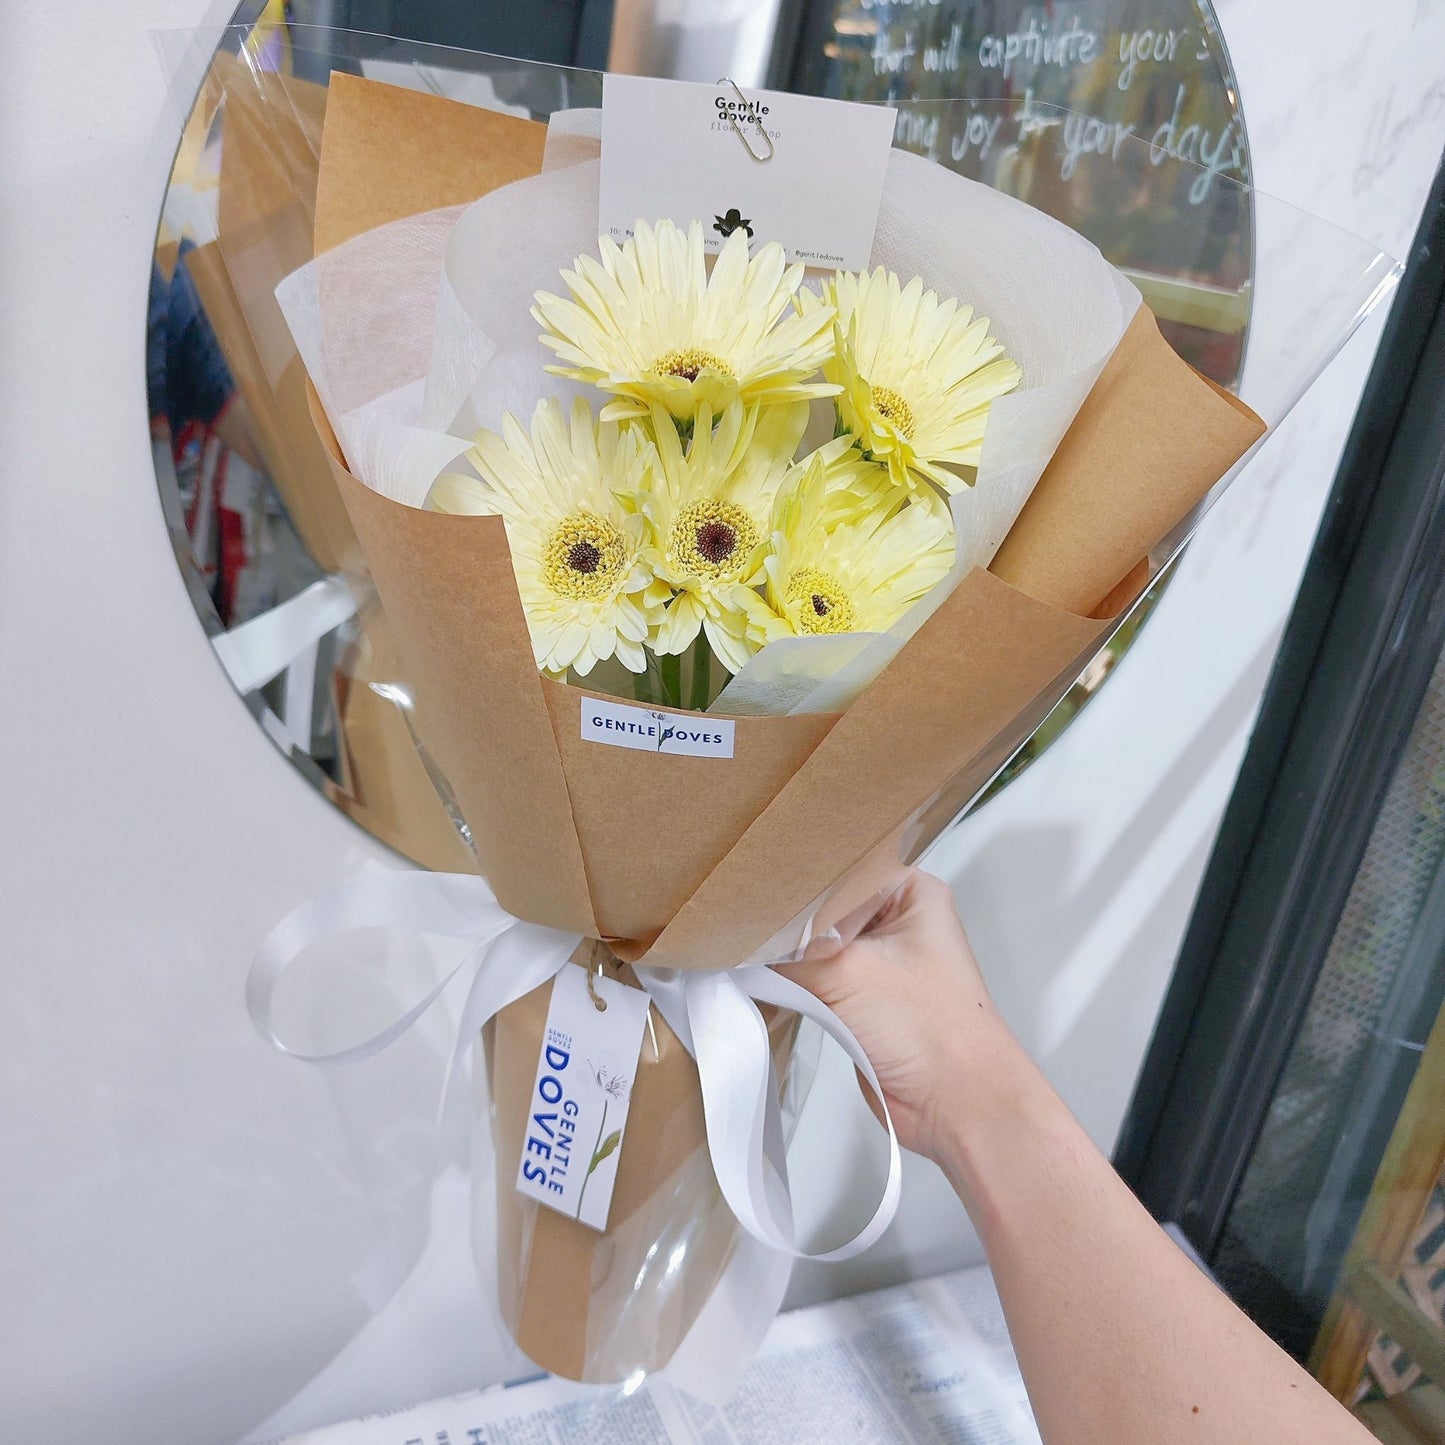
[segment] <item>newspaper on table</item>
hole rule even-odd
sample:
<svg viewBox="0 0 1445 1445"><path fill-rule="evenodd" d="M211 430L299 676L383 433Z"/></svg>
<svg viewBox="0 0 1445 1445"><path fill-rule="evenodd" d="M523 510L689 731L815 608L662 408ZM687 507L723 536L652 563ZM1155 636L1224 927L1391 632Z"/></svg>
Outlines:
<svg viewBox="0 0 1445 1445"><path fill-rule="evenodd" d="M779 1317L737 1392L717 1409L665 1385L642 1384L630 1395L549 1378L432 1402L290 1437L279 1445L577 1445L827 1445L889 1441L915 1445L1040 1445L991 1275L981 1266L800 1310Z"/></svg>

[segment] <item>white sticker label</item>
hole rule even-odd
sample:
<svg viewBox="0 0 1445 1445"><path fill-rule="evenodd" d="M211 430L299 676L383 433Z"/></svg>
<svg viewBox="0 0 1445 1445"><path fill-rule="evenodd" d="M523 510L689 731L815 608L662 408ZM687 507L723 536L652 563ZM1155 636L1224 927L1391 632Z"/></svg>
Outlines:
<svg viewBox="0 0 1445 1445"><path fill-rule="evenodd" d="M600 231L619 243L632 234L636 221L670 219L682 227L700 220L709 250L715 251L735 229L745 228L755 242L781 242L790 260L830 269L865 270L869 263L896 114L894 109L771 91L747 90L742 101L731 84L712 85L611 74L604 76L600 194Z"/></svg>
<svg viewBox="0 0 1445 1445"><path fill-rule="evenodd" d="M587 740L613 746L658 753L702 757L732 758L734 754L734 723L731 719L715 718L702 714L674 713L583 697L581 711L581 736Z"/></svg>
<svg viewBox="0 0 1445 1445"><path fill-rule="evenodd" d="M530 1105L517 1182L519 1192L600 1232L606 1228L649 1005L647 993L595 974L592 987L607 1007L599 1010L588 990L588 970L569 965L555 977Z"/></svg>

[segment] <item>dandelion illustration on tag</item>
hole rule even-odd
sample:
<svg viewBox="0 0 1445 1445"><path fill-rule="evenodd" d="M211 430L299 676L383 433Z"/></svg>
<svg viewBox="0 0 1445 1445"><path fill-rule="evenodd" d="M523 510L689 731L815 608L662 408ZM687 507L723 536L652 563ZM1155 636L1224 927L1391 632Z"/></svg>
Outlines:
<svg viewBox="0 0 1445 1445"><path fill-rule="evenodd" d="M613 1066L609 1058L604 1057L603 1061L598 1063L588 1060L589 1077L600 1091L610 1099L619 1102L626 1102L631 1081Z"/></svg>
<svg viewBox="0 0 1445 1445"><path fill-rule="evenodd" d="M621 1142L622 1131L616 1128L609 1134L606 1129L609 1104L627 1104L631 1080L617 1068L610 1056L604 1054L598 1062L588 1058L586 1077L589 1086L601 1095L603 1104L601 1118L591 1157L578 1196L574 1217L580 1219L587 1186L592 1176L602 1163L615 1153Z"/></svg>

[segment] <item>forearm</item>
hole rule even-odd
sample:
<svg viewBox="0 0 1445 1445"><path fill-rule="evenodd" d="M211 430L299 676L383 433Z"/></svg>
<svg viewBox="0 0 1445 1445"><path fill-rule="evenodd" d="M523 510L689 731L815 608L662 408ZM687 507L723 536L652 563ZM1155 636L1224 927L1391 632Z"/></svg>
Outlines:
<svg viewBox="0 0 1445 1445"><path fill-rule="evenodd" d="M1260 1332L1204 1277L1155 1224L1031 1063L1010 1040L991 1053L987 1078L974 1071L949 1092L959 1101L940 1131L939 1160L968 1207L986 1248L1045 1445L1152 1445L1183 1440L1195 1445L1233 1445L1266 1440L1284 1445L1326 1445L1372 1439L1312 1379Z"/></svg>

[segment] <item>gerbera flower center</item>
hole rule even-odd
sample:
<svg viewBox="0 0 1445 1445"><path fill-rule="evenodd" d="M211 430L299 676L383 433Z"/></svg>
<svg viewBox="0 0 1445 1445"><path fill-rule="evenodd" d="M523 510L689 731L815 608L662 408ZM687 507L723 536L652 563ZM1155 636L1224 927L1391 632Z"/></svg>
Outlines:
<svg viewBox="0 0 1445 1445"><path fill-rule="evenodd" d="M611 593L626 566L626 546L621 532L612 522L589 511L581 510L566 515L555 527L545 543L542 553L543 574L549 587L556 595L577 601L601 599Z"/></svg>
<svg viewBox="0 0 1445 1445"><path fill-rule="evenodd" d="M687 505L680 511L672 527L668 548L671 562L681 570L702 578L733 579L738 576L761 539L759 530L745 511L735 503L720 499L708 499Z"/></svg>
<svg viewBox="0 0 1445 1445"><path fill-rule="evenodd" d="M737 537L736 529L723 520L713 520L696 529L695 544L698 553L708 561L715 564L722 563L731 557L736 549Z"/></svg>
<svg viewBox="0 0 1445 1445"><path fill-rule="evenodd" d="M652 369L655 373L677 377L690 382L695 381L704 368L714 370L729 376L734 375L727 363L709 351L698 347L688 347L669 351L656 362Z"/></svg>
<svg viewBox="0 0 1445 1445"><path fill-rule="evenodd" d="M804 633L813 634L845 633L855 630L856 612L841 584L830 574L818 568L804 568L790 576L785 593L789 602L801 604L798 609L798 625Z"/></svg>
<svg viewBox="0 0 1445 1445"><path fill-rule="evenodd" d="M568 568L581 574L591 574L595 572L601 560L601 552L591 540L584 540L575 543L569 548L566 560Z"/></svg>
<svg viewBox="0 0 1445 1445"><path fill-rule="evenodd" d="M882 385L874 385L871 389L871 398L874 408L906 438L912 439L914 429L914 416L908 403L895 389Z"/></svg>

